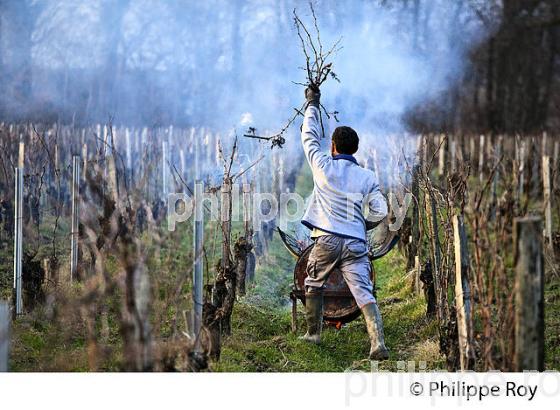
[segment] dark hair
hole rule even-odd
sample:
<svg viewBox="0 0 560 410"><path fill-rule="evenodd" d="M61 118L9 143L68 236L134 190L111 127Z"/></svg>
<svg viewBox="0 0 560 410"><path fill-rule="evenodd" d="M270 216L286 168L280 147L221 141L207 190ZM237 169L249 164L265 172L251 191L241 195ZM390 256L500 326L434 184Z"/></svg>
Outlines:
<svg viewBox="0 0 560 410"><path fill-rule="evenodd" d="M351 155L357 152L359 143L359 138L355 130L350 127L346 126L340 126L335 129L332 135L332 141L334 144L338 153L343 154L347 154Z"/></svg>

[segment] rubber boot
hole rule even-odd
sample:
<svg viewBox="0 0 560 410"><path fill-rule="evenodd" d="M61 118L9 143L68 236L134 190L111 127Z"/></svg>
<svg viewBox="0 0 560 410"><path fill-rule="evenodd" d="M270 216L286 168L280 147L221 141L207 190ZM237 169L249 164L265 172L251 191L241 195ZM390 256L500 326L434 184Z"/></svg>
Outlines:
<svg viewBox="0 0 560 410"><path fill-rule="evenodd" d="M370 338L371 344L370 352L369 356L370 360L386 360L389 356L389 352L385 345L382 319L377 303L372 303L364 306L362 309L368 333Z"/></svg>
<svg viewBox="0 0 560 410"><path fill-rule="evenodd" d="M318 344L320 343L320 338L323 320L323 291L316 291L314 292L307 292L305 302L305 314L307 325L307 333L303 336L299 338L311 343Z"/></svg>

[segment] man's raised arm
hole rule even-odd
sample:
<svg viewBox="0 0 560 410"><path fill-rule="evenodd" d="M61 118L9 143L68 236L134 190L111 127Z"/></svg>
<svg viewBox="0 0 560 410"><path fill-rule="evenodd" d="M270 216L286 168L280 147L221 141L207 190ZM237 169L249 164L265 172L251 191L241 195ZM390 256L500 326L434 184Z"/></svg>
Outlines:
<svg viewBox="0 0 560 410"><path fill-rule="evenodd" d="M321 151L320 142L319 104L320 98L320 92L307 87L305 94L307 102L307 107L305 111L301 135L302 144L306 158L312 169L317 168L322 168L326 161L328 161L328 157L325 153Z"/></svg>

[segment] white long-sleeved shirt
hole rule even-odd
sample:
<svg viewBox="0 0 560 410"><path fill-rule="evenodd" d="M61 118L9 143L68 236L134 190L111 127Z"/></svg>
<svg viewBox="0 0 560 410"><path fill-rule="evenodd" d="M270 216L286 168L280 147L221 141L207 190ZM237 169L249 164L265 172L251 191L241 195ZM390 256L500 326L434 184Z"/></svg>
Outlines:
<svg viewBox="0 0 560 410"><path fill-rule="evenodd" d="M364 212L367 212L367 220L373 222L382 220L387 214L387 203L379 189L378 181L373 171L361 167L352 155L343 155L331 156L321 150L319 141L320 137L319 109L310 105L305 112L301 136L304 152L313 174L314 188L310 202L302 220L303 224L316 232L318 230L344 237L354 238L366 241L366 229Z"/></svg>

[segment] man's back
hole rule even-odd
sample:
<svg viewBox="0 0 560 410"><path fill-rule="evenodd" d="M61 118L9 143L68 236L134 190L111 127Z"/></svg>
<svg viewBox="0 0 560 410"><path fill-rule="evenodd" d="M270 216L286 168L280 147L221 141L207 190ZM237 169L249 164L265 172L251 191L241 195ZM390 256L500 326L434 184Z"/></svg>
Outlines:
<svg viewBox="0 0 560 410"><path fill-rule="evenodd" d="M318 108L311 106L306 110L301 136L305 154L313 173L314 187L311 201L302 220L303 224L312 229L316 229L341 236L365 240L366 236L365 219L363 213L363 205L366 200L370 212L367 220L381 220L387 213L387 208L385 200L379 190L377 179L372 171L360 167L352 155L341 154L333 156L328 155L321 151L319 140L320 136L319 113Z"/></svg>

